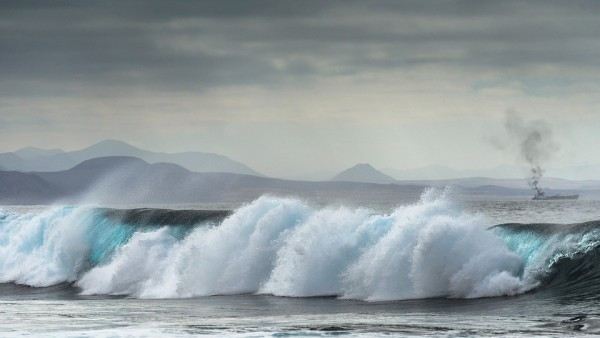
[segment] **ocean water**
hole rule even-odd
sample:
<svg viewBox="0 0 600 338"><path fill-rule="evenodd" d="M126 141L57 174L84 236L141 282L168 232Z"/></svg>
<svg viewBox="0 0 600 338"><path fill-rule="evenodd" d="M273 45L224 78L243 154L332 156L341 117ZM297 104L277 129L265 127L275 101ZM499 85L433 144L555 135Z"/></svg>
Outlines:
<svg viewBox="0 0 600 338"><path fill-rule="evenodd" d="M600 221L600 201L457 200L446 191L428 191L417 201L384 208L315 205L298 199L266 196L231 211L140 209L119 210L89 206L0 207L0 337L179 337L199 335L256 337L267 336L497 336L563 336L600 334Z"/></svg>

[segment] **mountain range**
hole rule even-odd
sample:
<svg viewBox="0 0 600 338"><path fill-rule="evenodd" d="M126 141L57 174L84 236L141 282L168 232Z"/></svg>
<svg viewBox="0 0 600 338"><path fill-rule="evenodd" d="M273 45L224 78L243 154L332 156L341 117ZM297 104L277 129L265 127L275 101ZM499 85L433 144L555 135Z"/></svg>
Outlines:
<svg viewBox="0 0 600 338"><path fill-rule="evenodd" d="M461 192L475 196L508 196L527 197L532 194L524 178L500 178L480 177L446 178L442 175L435 176L435 172L448 172L445 167L431 167L423 173L437 179L411 179L397 180L387 171L383 172L366 163L359 163L324 181L311 181L267 178L241 163L220 155L200 152L162 153L143 150L120 141L107 140L77 151L65 151L58 149L43 149L28 147L12 152L0 154L0 204L43 204L58 201L73 203L86 202L145 204L214 203L243 203L265 194L290 195L305 197L315 201L369 201L380 205L408 199L416 199L426 187L456 186ZM542 187L548 191L577 192L595 196L600 190L600 180L575 181L544 176Z"/></svg>
<svg viewBox="0 0 600 338"><path fill-rule="evenodd" d="M136 157L151 163L167 162L179 165L189 170L199 172L219 172L255 175L261 175L246 165L224 156L212 153L196 152L168 153L152 152L135 147L121 141L113 140L105 140L83 149L74 151L65 151L58 149L42 149L31 147L24 148L14 152L0 153L0 170L11 170L24 172L37 171L60 171L69 169L84 161L95 158L113 156L121 156Z"/></svg>
<svg viewBox="0 0 600 338"><path fill-rule="evenodd" d="M358 182L387 184L410 184L435 187L454 186L465 188L475 188L485 186L494 186L515 189L523 189L528 190L529 186L526 179L521 176L516 176L519 178L502 178L475 176L468 177L446 178L446 175L436 175L445 170L446 167L434 166L424 169L424 174L414 175L404 175L405 179L396 179L390 175L388 175L367 163L361 163L342 171L330 180L337 181ZM593 190L600 189L600 181L596 180L571 180L553 177L544 177L541 182L541 187L551 189L576 190ZM413 177L430 177L430 179L417 179ZM499 171L503 169L498 168Z"/></svg>
<svg viewBox="0 0 600 338"><path fill-rule="evenodd" d="M190 171L178 165L169 163L150 163L134 157L104 157L88 160L68 170L49 172L28 172L0 171L0 204L43 204L56 202L67 203L95 203L112 205L139 204L231 203L236 204L247 202L266 194L273 194L281 196L291 195L317 202L346 201L371 201L379 203L391 203L417 199L425 187L414 185L403 186L348 182L313 182L284 180L251 175L210 172L200 173Z"/></svg>
<svg viewBox="0 0 600 338"><path fill-rule="evenodd" d="M429 185L403 182L388 183L384 184L342 181L325 181L317 182L286 180L244 174L209 172L200 173L190 171L178 165L170 163L149 163L136 157L102 157L85 161L68 170L48 172L30 172L0 171L0 204L49 204L47 203L122 205L166 205L171 204L222 203L228 205L238 205L255 199L265 194L301 197L317 203L337 203L382 206L386 205L393 206L410 201L415 201ZM530 198L530 190L487 185L481 186L458 186L458 192L469 198L491 197L500 198ZM600 192L590 190L585 194L597 196ZM568 189L554 192L569 193Z"/></svg>
<svg viewBox="0 0 600 338"><path fill-rule="evenodd" d="M530 168L525 166L511 165L501 165L487 168L473 169L457 169L442 165L431 165L422 167L410 169L403 169L385 168L381 169L382 172L399 180L441 180L458 179L474 177L485 177L497 179L522 179L528 175ZM573 165L558 167L548 167L544 168L544 176L564 179L581 181L600 180L600 165L587 164L585 165Z"/></svg>

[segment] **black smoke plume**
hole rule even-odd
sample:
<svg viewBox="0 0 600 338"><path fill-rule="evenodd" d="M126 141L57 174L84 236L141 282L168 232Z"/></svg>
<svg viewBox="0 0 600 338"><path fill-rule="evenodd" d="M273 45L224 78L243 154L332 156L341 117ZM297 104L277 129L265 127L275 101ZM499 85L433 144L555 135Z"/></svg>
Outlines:
<svg viewBox="0 0 600 338"><path fill-rule="evenodd" d="M542 196L544 193L540 185L540 182L544 174L543 166L551 159L558 149L558 145L554 140L552 131L549 125L543 121L539 120L526 121L521 118L517 112L513 110L509 110L506 114L505 127L512 144L516 145L519 152L519 157L527 163L530 167L530 175L528 178L528 184L535 192L537 196Z"/></svg>

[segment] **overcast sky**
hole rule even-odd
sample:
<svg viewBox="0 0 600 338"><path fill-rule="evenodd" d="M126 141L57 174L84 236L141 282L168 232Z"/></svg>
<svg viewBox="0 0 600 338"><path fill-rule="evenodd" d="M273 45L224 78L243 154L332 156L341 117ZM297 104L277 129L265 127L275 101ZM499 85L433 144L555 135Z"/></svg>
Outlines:
<svg viewBox="0 0 600 338"><path fill-rule="evenodd" d="M502 136L502 119L507 109L517 110L524 119L542 119L553 127L561 148L554 165L600 163L597 147L600 131L600 2L596 1L275 1L96 1L0 1L0 150L7 151L29 145L77 149L107 138L124 140L137 146L162 151L198 150L220 153L237 159L264 173L281 177L335 171L359 162L368 162L380 168L411 168L436 163L466 169L516 163L518 156L492 147L493 140Z"/></svg>

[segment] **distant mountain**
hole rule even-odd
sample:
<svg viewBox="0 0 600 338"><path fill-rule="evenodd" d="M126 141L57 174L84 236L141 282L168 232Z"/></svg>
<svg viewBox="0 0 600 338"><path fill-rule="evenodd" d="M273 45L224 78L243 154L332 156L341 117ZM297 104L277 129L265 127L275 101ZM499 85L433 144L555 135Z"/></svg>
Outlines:
<svg viewBox="0 0 600 338"><path fill-rule="evenodd" d="M401 184L413 184L430 186L435 187L454 186L466 188L478 188L484 186L489 186L502 187L510 189L530 189L526 179L502 179L483 177L471 177L467 178L451 179L429 180L402 180L397 182ZM594 180L568 180L559 178L545 177L541 181L540 185L543 189L574 190L595 190L600 189L600 181Z"/></svg>
<svg viewBox="0 0 600 338"><path fill-rule="evenodd" d="M0 153L0 170L18 170L24 165L25 161L14 153Z"/></svg>
<svg viewBox="0 0 600 338"><path fill-rule="evenodd" d="M515 179L522 178L528 173L528 169L524 167L510 166L505 165L481 169L471 169L467 170L457 169L441 165L430 165L423 167L403 170L388 168L382 170L382 171L398 180L440 180L455 179L477 177L502 178L508 178Z"/></svg>
<svg viewBox="0 0 600 338"><path fill-rule="evenodd" d="M7 204L34 204L47 203L57 199L63 195L63 191L37 175L29 173L23 173L12 171L0 171L0 202Z"/></svg>
<svg viewBox="0 0 600 338"><path fill-rule="evenodd" d="M22 159L27 160L31 160L40 157L57 155L58 154L64 153L64 151L60 149L44 149L33 147L25 147L14 152L14 154Z"/></svg>
<svg viewBox="0 0 600 338"><path fill-rule="evenodd" d="M500 166L488 169L470 170L457 170L443 166L434 165L412 170L398 170L388 169L382 170L396 178L398 183L405 184L415 184L439 187L448 186L458 186L466 188L471 188L485 186L492 186L503 187L513 189L529 189L527 178L528 169L509 166ZM540 182L541 187L545 189L558 189L595 190L600 188L600 180L584 179L568 179L556 177L559 170L550 168ZM563 169L563 174L570 171Z"/></svg>
<svg viewBox="0 0 600 338"><path fill-rule="evenodd" d="M252 200L264 194L305 198L318 203L338 203L380 206L385 205L392 207L402 203L416 201L428 184L419 184L415 182L405 182L393 184L379 184L343 181L332 181L316 182L285 180L241 174L208 172L204 173L192 172L178 165L169 163L157 163L151 164L138 158L121 156L97 158L85 161L69 170L50 172L37 172L23 173L12 171L0 171L0 204L34 204L65 203L70 204L91 203L107 205L156 205L202 203L221 203L227 205L238 205ZM530 190L501 187L492 185L460 187L456 190L468 198L530 198L531 194ZM586 190L584 194L598 196L600 190ZM560 192L564 191L549 190L549 193Z"/></svg>
<svg viewBox="0 0 600 338"><path fill-rule="evenodd" d="M395 204L401 201L416 200L425 187L415 185L405 186L347 182L313 182L284 180L241 174L208 172L204 173L192 172L178 165L167 163L150 164L143 160L132 157L103 157L85 161L66 171L24 173L0 171L0 203L9 204L33 204L59 202L72 204L83 203L97 203L110 205L131 204L170 204L193 203L241 203L250 201L264 194L291 195L318 201L365 201L382 204Z"/></svg>
<svg viewBox="0 0 600 338"><path fill-rule="evenodd" d="M376 183L383 184L394 183L395 179L379 171L367 163L362 163L356 165L341 172L332 178L333 181L360 182L367 183Z"/></svg>
<svg viewBox="0 0 600 338"><path fill-rule="evenodd" d="M223 172L256 175L261 175L244 164L218 154L197 152L169 153L163 153L147 151L130 145L122 141L106 140L81 150L66 152L58 149L48 150L33 148L25 148L12 153L0 153L0 168L4 170L31 171L59 171L71 168L82 162L93 158L115 156L127 156L139 158L151 163L166 162L177 164L189 170L199 172Z"/></svg>
<svg viewBox="0 0 600 338"><path fill-rule="evenodd" d="M410 169L399 169L387 168L380 170L388 175L393 177L398 180L443 180L482 177L497 179L519 179L523 180L529 173L529 168L525 166L507 165L501 165L489 168L473 169L457 169L441 165L431 165L423 167ZM600 180L600 165L574 165L559 167L548 167L544 168L544 176L573 180Z"/></svg>

